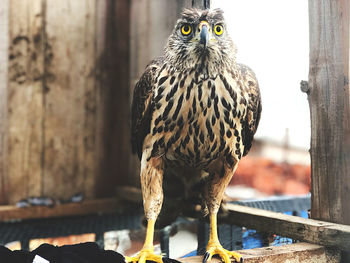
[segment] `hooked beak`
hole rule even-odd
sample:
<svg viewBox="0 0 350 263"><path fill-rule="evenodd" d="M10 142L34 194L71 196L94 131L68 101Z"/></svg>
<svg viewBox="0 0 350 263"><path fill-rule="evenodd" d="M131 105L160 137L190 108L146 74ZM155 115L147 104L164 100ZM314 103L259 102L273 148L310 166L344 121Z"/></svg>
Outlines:
<svg viewBox="0 0 350 263"><path fill-rule="evenodd" d="M199 26L200 32L200 37L199 42L204 45L205 49L207 47L209 40L209 25L206 21L202 21Z"/></svg>

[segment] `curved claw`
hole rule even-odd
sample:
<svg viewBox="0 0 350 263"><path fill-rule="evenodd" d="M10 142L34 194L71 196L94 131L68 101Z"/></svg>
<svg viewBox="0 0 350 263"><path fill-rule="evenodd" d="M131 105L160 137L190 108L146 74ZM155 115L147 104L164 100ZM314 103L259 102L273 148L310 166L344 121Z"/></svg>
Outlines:
<svg viewBox="0 0 350 263"><path fill-rule="evenodd" d="M206 252L203 258L203 259L202 263L206 263L208 260L210 256L211 258L211 254L207 252Z"/></svg>
<svg viewBox="0 0 350 263"><path fill-rule="evenodd" d="M146 263L146 261L153 261L159 263L163 263L162 256L154 254L154 252L153 251L145 250L141 250L138 255L137 255L133 257L125 257L125 262L128 263Z"/></svg>
<svg viewBox="0 0 350 263"><path fill-rule="evenodd" d="M221 245L216 245L214 246L208 247L203 259L203 263L205 263L209 260L210 261L213 255L219 255L223 262L226 263L231 263L231 258L234 259L235 262L243 263L244 261L241 255L238 253L224 249Z"/></svg>

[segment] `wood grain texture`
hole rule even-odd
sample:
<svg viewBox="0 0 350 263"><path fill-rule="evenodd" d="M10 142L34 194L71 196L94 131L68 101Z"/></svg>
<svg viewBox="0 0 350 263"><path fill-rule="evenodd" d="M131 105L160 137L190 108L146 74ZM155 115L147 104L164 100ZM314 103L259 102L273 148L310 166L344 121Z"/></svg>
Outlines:
<svg viewBox="0 0 350 263"><path fill-rule="evenodd" d="M309 99L311 119L311 147L312 191L312 208L311 212L312 218L346 224L350 224L350 118L349 93L349 1L345 0L334 1L330 0L309 0L310 51L309 92Z"/></svg>
<svg viewBox="0 0 350 263"><path fill-rule="evenodd" d="M5 75L8 79L8 83L1 81L0 92L0 116L1 125L0 136L0 204L12 203L29 196L46 196L65 199L78 192L84 192L87 198L114 196L116 185L128 182L130 152L129 133L129 1L97 0L70 1L24 0L6 1L8 8L2 4L0 11L1 17L8 22L8 26L4 22L0 27L1 33L9 29L8 40L9 48L6 47L6 34L1 34L1 50L7 50L7 55L0 58L8 63L1 64L1 76Z"/></svg>
<svg viewBox="0 0 350 263"><path fill-rule="evenodd" d="M305 219L300 217L292 216L274 212L231 204L224 205L229 212L219 220L219 223L226 223L249 228L268 233L275 234L301 241L327 246L330 246L345 250L350 247L350 226L311 219Z"/></svg>
<svg viewBox="0 0 350 263"><path fill-rule="evenodd" d="M97 23L96 27L97 33L96 44L96 83L99 108L97 109L98 135L98 157L100 160L99 176L96 182L96 194L98 197L114 195L116 186L130 183L129 161L131 157L131 151L129 129L130 110L129 57L129 25L130 21L129 17L130 1L126 0L115 1L111 0L96 1L97 9Z"/></svg>
<svg viewBox="0 0 350 263"><path fill-rule="evenodd" d="M281 263L285 262L292 263L335 263L339 262L339 254L333 252L328 250L321 246L305 243L297 243L293 244L275 247L270 247L251 249L237 251L243 256L245 263ZM179 261L183 263L198 263L202 262L203 256L196 256L194 257L180 258ZM213 260L207 262L216 263L221 261L216 258L211 259Z"/></svg>
<svg viewBox="0 0 350 263"><path fill-rule="evenodd" d="M76 192L84 192L89 199L93 194L93 183L86 180L93 180L96 173L95 166L95 122L95 110L96 104L94 94L95 85L93 71L95 64L94 56L95 22L95 0L77 1L62 0L64 1L46 1L46 19L45 26L47 42L45 48L45 69L46 78L44 83L45 93L44 108L45 112L44 127L45 148L43 152L44 156L43 194L55 198L67 198Z"/></svg>
<svg viewBox="0 0 350 263"><path fill-rule="evenodd" d="M0 6L0 205L8 203L7 202L6 188L5 181L5 175L7 172L7 107L7 87L8 65L8 56L9 34L9 0L3 0Z"/></svg>
<svg viewBox="0 0 350 263"><path fill-rule="evenodd" d="M42 172L42 159L43 139L42 126L44 111L42 102L43 100L43 87L42 82L44 71L44 62L42 37L43 29L43 10L42 1L38 0L32 1L28 1L15 0L9 2L9 53L7 99L8 151L7 162L8 168L6 174L3 175L6 187L6 194L10 203L16 202L24 196L41 195L42 191L41 178Z"/></svg>
<svg viewBox="0 0 350 263"><path fill-rule="evenodd" d="M0 222L7 222L13 220L20 220L37 219L58 217L69 216L77 216L90 214L103 213L110 213L116 211L120 207L120 203L116 200L111 198L106 198L104 199L99 199L83 201L82 203L73 203L57 205L53 207L37 206L30 207L26 208L18 208L18 207L9 205L5 206L0 206Z"/></svg>

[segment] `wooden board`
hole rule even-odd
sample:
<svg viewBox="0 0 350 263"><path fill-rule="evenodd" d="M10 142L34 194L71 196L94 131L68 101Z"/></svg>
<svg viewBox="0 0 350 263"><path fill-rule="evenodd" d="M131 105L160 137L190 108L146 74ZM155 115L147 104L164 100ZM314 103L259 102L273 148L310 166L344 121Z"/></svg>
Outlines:
<svg viewBox="0 0 350 263"><path fill-rule="evenodd" d="M309 99L311 118L311 148L312 190L312 205L311 214L312 218L345 224L350 224L350 148L350 125L349 74L349 14L350 4L348 0L309 0L310 36L310 59L309 82Z"/></svg>
<svg viewBox="0 0 350 263"><path fill-rule="evenodd" d="M8 78L8 83L0 81L0 204L15 204L18 200L31 196L46 196L65 199L79 192L83 192L87 198L106 197L114 196L115 185L128 183L130 153L129 132L129 37L129 0L76 1L18 0L11 1L5 0L0 9L1 24L0 29L1 36L0 51L6 55L1 57L0 77Z"/></svg>
<svg viewBox="0 0 350 263"><path fill-rule="evenodd" d="M107 199L102 199L90 200L84 201L80 203L71 203L59 205L52 207L36 206L25 208L19 208L15 206L0 206L0 221L4 222L16 220L39 219L56 217L71 216L83 215L101 213L108 213L117 211L121 204L115 199L109 198Z"/></svg>
<svg viewBox="0 0 350 263"><path fill-rule="evenodd" d="M303 218L254 208L231 204L224 205L227 210L227 214L223 217L219 219L219 223L226 223L258 230L259 231L275 234L301 241L327 246L332 246L340 249L347 250L350 248L350 226Z"/></svg>
<svg viewBox="0 0 350 263"><path fill-rule="evenodd" d="M0 7L0 71L0 124L1 122L0 129L0 205L7 204L5 179L3 175L6 174L7 164L7 104L7 87L8 65L8 60L9 30L9 23L8 19L9 15L9 0L2 0Z"/></svg>
<svg viewBox="0 0 350 263"><path fill-rule="evenodd" d="M55 198L67 198L76 192L84 192L89 199L94 195L93 185L96 173L95 151L95 120L96 116L95 111L96 104L94 95L95 89L93 72L95 64L94 52L95 30L95 0L77 1L61 0L63 1L46 1L45 11L46 15L45 27L46 41L45 56L46 60L45 69L46 78L43 84L45 91L44 105L45 116L43 125L44 139L44 154L42 183L43 187L43 195Z"/></svg>
<svg viewBox="0 0 350 263"><path fill-rule="evenodd" d="M40 195L42 192L41 176L43 172L42 167L43 133L42 127L44 118L43 97L43 87L42 83L44 72L44 48L42 40L44 15L42 1L38 0L28 1L15 0L9 2L9 40L7 102L7 152L7 156L6 160L7 164L6 174L1 174L2 180L4 180L5 187L4 191L8 202L12 203L24 196Z"/></svg>
<svg viewBox="0 0 350 263"><path fill-rule="evenodd" d="M305 243L297 243L293 244L275 247L271 247L252 249L236 251L243 256L245 263L282 263L286 262L291 263L334 263L339 262L339 254L331 250L327 250L321 246ZM201 263L204 256L196 256L194 257L183 258L177 259L183 263ZM212 260L207 262L216 263L221 262L218 258L213 258Z"/></svg>
<svg viewBox="0 0 350 263"><path fill-rule="evenodd" d="M130 114L129 53L130 7L130 0L105 0L103 1L96 1L96 29L97 33L95 42L96 48L96 94L98 107L96 109L98 118L96 120L98 124L96 140L98 145L97 152L97 157L99 160L99 169L98 178L96 181L96 197L110 196L114 194L116 185L122 185L129 184L132 179L129 175L129 165L131 154L129 122Z"/></svg>

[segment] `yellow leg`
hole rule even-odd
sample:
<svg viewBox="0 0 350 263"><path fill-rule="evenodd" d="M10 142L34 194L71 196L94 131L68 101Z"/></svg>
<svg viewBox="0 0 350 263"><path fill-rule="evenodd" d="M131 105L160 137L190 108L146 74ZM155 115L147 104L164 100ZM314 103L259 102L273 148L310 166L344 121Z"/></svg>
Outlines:
<svg viewBox="0 0 350 263"><path fill-rule="evenodd" d="M135 257L125 257L125 262L129 263L130 262L137 263L135 262L144 263L148 260L153 261L159 263L163 263L162 258L162 256L154 254L154 248L153 244L154 230L155 220L149 220L147 224L146 236L143 248L142 249Z"/></svg>
<svg viewBox="0 0 350 263"><path fill-rule="evenodd" d="M203 259L203 263L211 259L213 255L219 255L223 261L223 262L227 263L231 263L231 258L235 260L237 262L243 262L243 259L241 255L235 252L231 251L229 251L223 248L219 241L217 231L217 214L215 213L211 213L210 216L210 230L209 239L207 247L207 251Z"/></svg>

